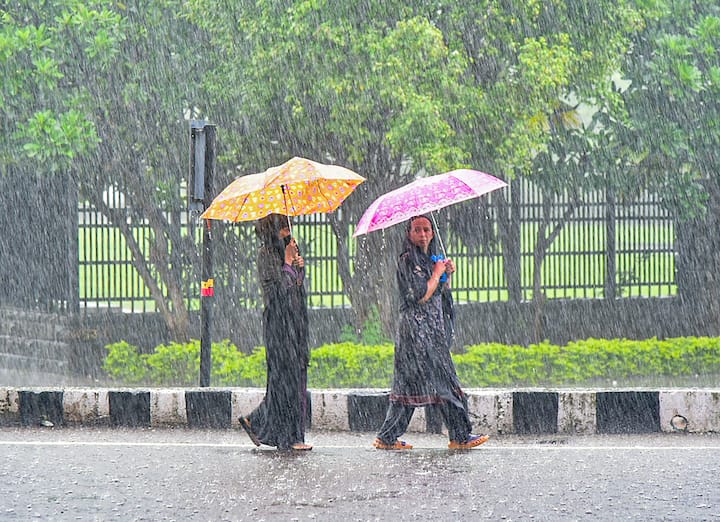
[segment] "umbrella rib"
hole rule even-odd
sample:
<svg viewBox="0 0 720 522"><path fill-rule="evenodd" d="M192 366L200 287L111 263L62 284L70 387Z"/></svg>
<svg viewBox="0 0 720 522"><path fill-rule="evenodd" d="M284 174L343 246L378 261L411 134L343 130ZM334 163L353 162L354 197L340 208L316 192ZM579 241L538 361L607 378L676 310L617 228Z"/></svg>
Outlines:
<svg viewBox="0 0 720 522"><path fill-rule="evenodd" d="M235 216L234 222L240 221L238 219L247 202L250 196L250 194L246 194L244 197L243 202L239 207L238 211Z"/></svg>
<svg viewBox="0 0 720 522"><path fill-rule="evenodd" d="M317 183L317 185L318 191L322 199L328 207L328 208L332 207L331 202L331 201L325 194L321 185L322 184Z"/></svg>

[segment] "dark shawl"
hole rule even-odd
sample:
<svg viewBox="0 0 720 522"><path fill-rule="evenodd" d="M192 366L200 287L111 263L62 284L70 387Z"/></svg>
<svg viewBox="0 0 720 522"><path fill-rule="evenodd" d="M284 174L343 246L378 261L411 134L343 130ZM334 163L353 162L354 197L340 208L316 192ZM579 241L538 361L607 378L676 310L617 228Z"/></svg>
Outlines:
<svg viewBox="0 0 720 522"><path fill-rule="evenodd" d="M305 269L297 269L284 264L284 245L277 235L283 223L280 219L270 216L260 222L256 228L257 235L262 243L257 256L257 269L263 297L263 330L267 364L267 379L266 394L263 402L249 417L254 432L264 444L286 448L297 442L304 442L306 403L306 378L309 359L308 336L308 321L305 289L303 285Z"/></svg>

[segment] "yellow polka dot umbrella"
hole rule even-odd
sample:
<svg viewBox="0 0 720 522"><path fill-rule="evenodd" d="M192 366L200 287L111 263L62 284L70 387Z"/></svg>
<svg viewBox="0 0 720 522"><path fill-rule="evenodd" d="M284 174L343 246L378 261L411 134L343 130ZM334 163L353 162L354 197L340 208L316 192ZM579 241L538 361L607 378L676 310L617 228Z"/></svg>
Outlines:
<svg viewBox="0 0 720 522"><path fill-rule="evenodd" d="M323 164L300 157L294 157L281 165L270 168L262 173L243 176L236 179L219 194L201 216L202 218L235 222L250 221L260 219L273 213L291 216L331 212L338 208L341 204L365 178L346 168L340 166Z"/></svg>

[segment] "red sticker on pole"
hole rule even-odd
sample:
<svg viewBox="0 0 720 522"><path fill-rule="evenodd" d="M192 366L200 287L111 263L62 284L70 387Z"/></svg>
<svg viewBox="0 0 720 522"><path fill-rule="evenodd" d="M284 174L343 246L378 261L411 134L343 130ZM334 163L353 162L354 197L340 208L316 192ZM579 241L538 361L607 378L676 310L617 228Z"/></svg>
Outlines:
<svg viewBox="0 0 720 522"><path fill-rule="evenodd" d="M201 297L214 297L214 279L209 279L201 283Z"/></svg>

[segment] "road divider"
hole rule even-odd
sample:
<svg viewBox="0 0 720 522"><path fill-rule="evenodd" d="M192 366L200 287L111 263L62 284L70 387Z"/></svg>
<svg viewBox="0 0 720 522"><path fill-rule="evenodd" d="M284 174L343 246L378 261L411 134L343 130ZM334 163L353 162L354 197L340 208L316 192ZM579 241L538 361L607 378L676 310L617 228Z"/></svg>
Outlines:
<svg viewBox="0 0 720 522"><path fill-rule="evenodd" d="M493 434L599 434L675 432L707 433L720 431L720 389L601 390L533 389L506 390L488 389L466 390L469 410L475 432ZM36 426L57 427L73 425L131 427L177 427L227 429L238 428L238 418L252 411L263 399L266 390L259 388L165 388L131 389L86 388L43 389L0 388L0 426ZM364 389L338 389L334 390L310 390L306 423L311 430L376 432L383 422L389 398L388 390ZM443 431L442 416L435 405L416 409L408 431L439 433Z"/></svg>

